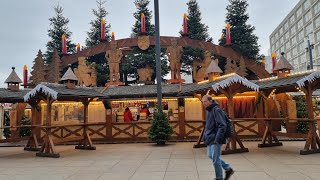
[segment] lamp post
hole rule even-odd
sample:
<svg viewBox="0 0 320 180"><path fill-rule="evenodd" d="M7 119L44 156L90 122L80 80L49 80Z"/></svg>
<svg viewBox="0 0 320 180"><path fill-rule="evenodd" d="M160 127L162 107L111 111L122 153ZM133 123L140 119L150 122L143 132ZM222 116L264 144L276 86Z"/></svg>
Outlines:
<svg viewBox="0 0 320 180"><path fill-rule="evenodd" d="M162 108L162 96L161 81L162 83L161 74L161 68L160 51L160 38L159 21L159 2L158 0L154 0L155 18L155 25L156 43L156 69L157 87L157 96L158 108L161 112Z"/></svg>
<svg viewBox="0 0 320 180"><path fill-rule="evenodd" d="M312 50L314 47L313 40L312 42L309 36L309 35L313 33L309 33L306 38L307 38L306 41L306 51L309 52L309 66L307 66L308 71L309 69L313 69L313 61L312 54Z"/></svg>

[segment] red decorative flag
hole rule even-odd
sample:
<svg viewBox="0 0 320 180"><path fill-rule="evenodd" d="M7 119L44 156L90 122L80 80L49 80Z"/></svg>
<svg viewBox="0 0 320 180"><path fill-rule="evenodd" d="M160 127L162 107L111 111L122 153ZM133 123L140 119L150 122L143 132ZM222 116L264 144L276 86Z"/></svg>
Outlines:
<svg viewBox="0 0 320 180"><path fill-rule="evenodd" d="M112 37L112 41L116 40L115 39L115 34L116 33L112 32L112 36L110 37Z"/></svg>
<svg viewBox="0 0 320 180"><path fill-rule="evenodd" d="M103 19L101 22L101 37L100 38L101 40L105 40L105 22Z"/></svg>
<svg viewBox="0 0 320 180"><path fill-rule="evenodd" d="M27 67L28 66L24 65L23 78L23 86L26 87L27 87L28 81L27 83L28 77L28 72Z"/></svg>
<svg viewBox="0 0 320 180"><path fill-rule="evenodd" d="M62 36L62 53L63 55L67 54L67 51L66 38L64 34Z"/></svg>
<svg viewBox="0 0 320 180"><path fill-rule="evenodd" d="M141 33L146 33L146 26L145 21L145 17L144 13L141 13Z"/></svg>
<svg viewBox="0 0 320 180"><path fill-rule="evenodd" d="M230 29L230 25L231 24L227 23L226 28L226 45L230 45L231 43L231 38Z"/></svg>
<svg viewBox="0 0 320 180"><path fill-rule="evenodd" d="M272 56L272 69L273 73L275 73L274 70L276 63L276 54L274 51L271 56Z"/></svg>
<svg viewBox="0 0 320 180"><path fill-rule="evenodd" d="M80 49L81 47L79 43L77 45L77 52L78 52L82 51Z"/></svg>
<svg viewBox="0 0 320 180"><path fill-rule="evenodd" d="M188 14L184 13L183 20L183 34L188 34L187 20L187 15Z"/></svg>

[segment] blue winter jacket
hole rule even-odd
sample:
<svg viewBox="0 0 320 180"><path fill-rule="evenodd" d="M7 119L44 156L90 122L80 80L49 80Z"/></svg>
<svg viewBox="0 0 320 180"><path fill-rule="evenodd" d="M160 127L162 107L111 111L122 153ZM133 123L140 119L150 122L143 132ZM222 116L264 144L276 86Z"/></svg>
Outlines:
<svg viewBox="0 0 320 180"><path fill-rule="evenodd" d="M219 108L218 104L214 101L211 105L206 108L207 112L205 130L203 135L203 139L206 145L219 144L225 144L226 142L225 134L227 127L226 121L224 120L225 116L224 111Z"/></svg>

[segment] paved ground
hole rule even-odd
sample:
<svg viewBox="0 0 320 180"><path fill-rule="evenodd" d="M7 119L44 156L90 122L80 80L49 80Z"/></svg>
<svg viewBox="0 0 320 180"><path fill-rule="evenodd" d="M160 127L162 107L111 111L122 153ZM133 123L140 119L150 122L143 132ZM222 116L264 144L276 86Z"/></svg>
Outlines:
<svg viewBox="0 0 320 180"><path fill-rule="evenodd" d="M31 179L42 180L58 180L62 179L73 180L182 180L212 180L214 173L211 162L206 158L206 148L196 149L192 148L193 143L173 143L164 147L157 147L152 144L113 144L97 145L97 151L91 151L75 150L73 146L58 146L57 149L61 156L59 159L35 157L34 152L24 152L21 147L0 147L0 179L7 180L27 180ZM284 142L284 147L279 147L260 149L257 148L257 142L245 142L245 145L250 149L249 153L222 156L225 160L231 163L236 171L232 180L270 180L274 179L285 180L295 180L320 179L320 154L316 154L304 156L299 155L299 149L303 146L303 142Z"/></svg>

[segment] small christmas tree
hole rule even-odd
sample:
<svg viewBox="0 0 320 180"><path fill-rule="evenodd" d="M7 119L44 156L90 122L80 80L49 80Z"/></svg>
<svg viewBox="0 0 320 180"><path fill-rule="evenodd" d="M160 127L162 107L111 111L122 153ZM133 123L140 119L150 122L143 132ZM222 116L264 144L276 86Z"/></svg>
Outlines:
<svg viewBox="0 0 320 180"><path fill-rule="evenodd" d="M34 61L34 64L32 68L31 75L33 75L29 78L32 80L32 84L35 85L36 85L42 82L45 82L45 68L43 56L41 50L39 50L37 56Z"/></svg>
<svg viewBox="0 0 320 180"><path fill-rule="evenodd" d="M154 120L153 118L152 123L151 127L148 132L148 137L153 141L154 141L159 145L163 145L169 140L171 136L174 132L172 128L169 123L167 115L162 111L158 111L158 112L154 114Z"/></svg>
<svg viewBox="0 0 320 180"><path fill-rule="evenodd" d="M61 61L57 50L55 48L53 52L52 58L49 65L48 66L47 81L51 83L58 83L60 80L60 65Z"/></svg>

